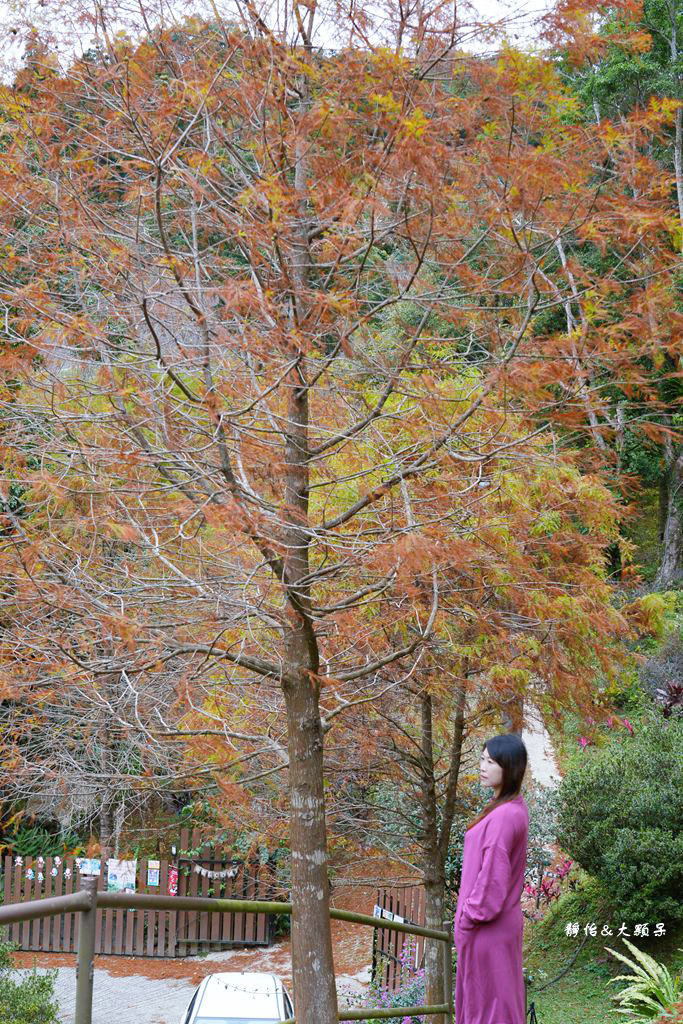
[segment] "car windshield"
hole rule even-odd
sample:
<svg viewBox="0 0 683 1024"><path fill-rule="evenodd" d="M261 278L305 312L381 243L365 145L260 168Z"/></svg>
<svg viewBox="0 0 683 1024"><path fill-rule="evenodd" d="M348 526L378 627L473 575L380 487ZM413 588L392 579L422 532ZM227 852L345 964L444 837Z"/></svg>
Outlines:
<svg viewBox="0 0 683 1024"><path fill-rule="evenodd" d="M210 1017L202 1016L196 1018L194 1024L279 1024L279 1020L275 1018L234 1017L227 1017L223 1016L217 1017L214 1016Z"/></svg>

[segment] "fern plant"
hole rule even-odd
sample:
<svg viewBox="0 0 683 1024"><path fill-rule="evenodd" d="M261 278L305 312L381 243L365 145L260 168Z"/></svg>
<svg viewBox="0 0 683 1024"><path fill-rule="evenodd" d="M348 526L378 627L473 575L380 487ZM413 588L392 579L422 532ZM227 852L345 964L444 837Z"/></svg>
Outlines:
<svg viewBox="0 0 683 1024"><path fill-rule="evenodd" d="M619 1002L620 1006L610 1011L626 1015L633 1024L641 1024L652 1021L661 1016L663 1011L672 1006L683 995L683 984L680 976L672 977L667 967L623 938L624 942L636 958L636 961L608 947L604 948L632 969L632 975L617 975L607 983L622 981L629 982L622 990L610 998Z"/></svg>
<svg viewBox="0 0 683 1024"><path fill-rule="evenodd" d="M68 832L53 834L41 825L26 825L16 829L13 834L6 836L4 841L0 843L0 852L10 849L13 854L27 857L63 855L68 851L77 851L83 848L82 840L74 833Z"/></svg>

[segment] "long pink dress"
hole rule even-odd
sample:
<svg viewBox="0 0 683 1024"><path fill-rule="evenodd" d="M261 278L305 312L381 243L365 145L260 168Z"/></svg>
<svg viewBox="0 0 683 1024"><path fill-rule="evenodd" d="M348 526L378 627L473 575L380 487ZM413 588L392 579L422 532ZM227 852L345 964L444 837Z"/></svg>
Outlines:
<svg viewBox="0 0 683 1024"><path fill-rule="evenodd" d="M456 1024L525 1024L525 1003L522 964L523 918L520 901L524 883L528 837L528 807L521 795L497 807L465 833L462 875L456 910L454 933L457 956L456 983Z"/></svg>

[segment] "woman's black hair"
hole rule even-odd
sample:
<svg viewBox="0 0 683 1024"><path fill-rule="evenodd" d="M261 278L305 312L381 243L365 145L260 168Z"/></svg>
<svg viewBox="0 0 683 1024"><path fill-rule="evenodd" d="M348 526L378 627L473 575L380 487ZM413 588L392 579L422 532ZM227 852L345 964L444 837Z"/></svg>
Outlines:
<svg viewBox="0 0 683 1024"><path fill-rule="evenodd" d="M501 766L503 775L501 787L499 795L489 802L473 821L468 824L467 830L475 825L500 804L509 801L519 795L528 760L526 746L518 733L508 733L495 736L485 741L484 746L487 750L490 757Z"/></svg>

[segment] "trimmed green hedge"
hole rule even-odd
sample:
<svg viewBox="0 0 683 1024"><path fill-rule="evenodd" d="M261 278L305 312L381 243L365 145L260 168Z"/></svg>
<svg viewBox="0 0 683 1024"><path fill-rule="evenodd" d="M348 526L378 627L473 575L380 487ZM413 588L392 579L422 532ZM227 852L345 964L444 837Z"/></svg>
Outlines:
<svg viewBox="0 0 683 1024"><path fill-rule="evenodd" d="M582 868L598 879L618 907L624 921L672 924L683 920L683 720L667 719L655 712L635 727L633 736L621 734L605 747L587 748L581 761L568 769L559 789L558 842Z"/></svg>

